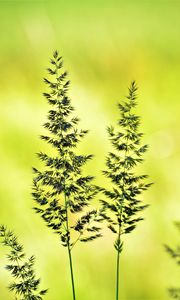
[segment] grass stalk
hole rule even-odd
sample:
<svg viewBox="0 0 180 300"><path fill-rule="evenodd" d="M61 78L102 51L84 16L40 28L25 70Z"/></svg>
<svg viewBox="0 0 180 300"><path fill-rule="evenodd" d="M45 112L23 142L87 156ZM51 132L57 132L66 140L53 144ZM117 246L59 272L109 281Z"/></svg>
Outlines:
<svg viewBox="0 0 180 300"><path fill-rule="evenodd" d="M66 197L66 193L65 196L65 201L66 217L66 222L67 238L67 244L68 252L69 262L71 278L72 290L73 300L76 300L75 290L74 277L73 267L72 256L70 245L70 237L69 226L68 209L68 205Z"/></svg>
<svg viewBox="0 0 180 300"><path fill-rule="evenodd" d="M70 267L71 279L72 288L73 300L76 300L75 288L74 279L73 266L72 259L72 255L69 243L68 245L68 249L69 263Z"/></svg>
<svg viewBox="0 0 180 300"><path fill-rule="evenodd" d="M117 255L116 270L116 300L119 300L119 283L120 267L120 251L117 251ZM118 240L120 240L120 225L119 227Z"/></svg>

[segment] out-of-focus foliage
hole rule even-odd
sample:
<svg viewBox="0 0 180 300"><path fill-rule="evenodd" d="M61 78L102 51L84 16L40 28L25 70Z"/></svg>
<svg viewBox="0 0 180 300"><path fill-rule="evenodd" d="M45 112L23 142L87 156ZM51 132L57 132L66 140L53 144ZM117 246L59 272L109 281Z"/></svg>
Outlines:
<svg viewBox="0 0 180 300"><path fill-rule="evenodd" d="M35 258L36 257L32 256L27 259L22 246L18 241L14 233L6 228L5 226L1 225L0 228L0 244L4 246L10 248L7 256L8 260L8 265L7 263L6 268L10 273L13 278L13 282L9 286L9 290L14 293L15 300L42 300L47 292L47 290L39 290L40 280L36 278L34 268Z"/></svg>
<svg viewBox="0 0 180 300"><path fill-rule="evenodd" d="M180 245L177 246L176 249L174 249L167 245L165 245L165 248L166 250L169 254L175 261L179 266L180 264ZM171 297L174 299L175 299L179 300L180 298L180 288L169 288L169 292ZM176 222L175 224L179 231L180 233L180 222Z"/></svg>
<svg viewBox="0 0 180 300"><path fill-rule="evenodd" d="M99 170L105 170L105 155L109 149L106 133L106 126L114 123L118 116L117 103L125 94L129 82L136 78L139 89L139 103L137 113L142 116L143 132L145 132L144 142L151 145L146 157L146 161L141 167L139 171L150 176L155 183L146 196L146 201L152 205L144 212L145 222L140 222L135 232L127 239L121 267L122 275L120 285L121 299L154 300L164 300L169 299L165 289L169 286L179 286L179 270L168 258L161 245L172 236L172 244L177 238L170 220L179 218L180 187L179 183L180 147L179 131L180 125L179 94L180 62L180 41L179 36L180 20L179 16L180 2L175 0L169 1L143 1L139 0L115 1L88 0L84 1L0 1L0 63L1 67L0 78L0 155L1 161L0 184L0 197L1 201L0 214L0 221L17 232L29 254L34 253L37 258L37 272L42 274L43 286L48 286L50 290L46 297L47 300L58 300L63 291L63 300L69 299L69 293L64 288L69 278L69 270L66 263L64 250L57 246L57 237L49 234L42 221L34 214L31 194L32 166L41 167L37 163L36 152L50 150L38 137L39 133L43 135L45 131L41 126L48 107L41 95L44 90L44 85L41 79L45 76L45 67L48 67L47 59L55 49L59 49L66 62L66 67L71 75L71 85L70 92L77 114L81 118L80 126L91 130L80 146L83 154L91 153L95 155L94 160L90 161L87 167L88 174L96 174L96 184L104 185L108 183ZM107 300L114 298L114 281L115 267L110 240L111 234L108 229L103 239L75 248L74 254L75 258L76 280L78 287L78 300L85 299L89 300L101 298ZM10 296L6 290L8 277L3 270L0 274L1 299L9 300ZM63 270L61 278L54 276L57 270Z"/></svg>

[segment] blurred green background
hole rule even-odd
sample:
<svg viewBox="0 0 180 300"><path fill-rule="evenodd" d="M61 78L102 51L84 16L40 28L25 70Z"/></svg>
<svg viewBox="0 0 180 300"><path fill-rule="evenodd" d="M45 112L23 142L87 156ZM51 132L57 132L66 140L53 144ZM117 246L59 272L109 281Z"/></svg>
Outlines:
<svg viewBox="0 0 180 300"><path fill-rule="evenodd" d="M32 210L33 202L31 198L32 166L40 166L35 154L46 147L37 137L42 133L42 125L49 107L41 95L45 88L42 82L49 59L54 49L58 49L62 54L72 83L70 93L77 114L81 119L81 127L90 129L90 134L80 147L82 151L95 154L95 159L89 164L88 171L96 174L96 183L104 183L100 172L104 167L105 156L109 148L105 129L108 124L115 124L118 116L117 104L127 93L127 88L131 80L135 79L139 87L139 103L138 112L142 117L142 130L146 133L144 141L150 144L150 150L142 171L148 173L155 184L145 195L145 201L152 205L145 211L145 219L132 234L128 236L121 259L120 290L121 300L163 300L168 299L166 288L179 284L179 269L164 251L163 243L174 245L178 243L178 235L172 221L180 219L179 204L180 188L178 176L180 163L179 153L180 97L180 1L167 0L137 1L103 1L97 0L75 1L0 1L0 108L0 202L0 222L6 224L17 233L28 254L35 253L37 260L37 274L42 277L42 286L50 288L46 300L71 300L69 265L66 250L58 246L58 240ZM78 300L113 300L115 293L115 254L112 244L114 239L108 230L101 239L89 244L79 244L74 251L74 263ZM13 299L6 288L10 279L9 274L3 269L6 262L5 251L1 249L0 278L0 299Z"/></svg>

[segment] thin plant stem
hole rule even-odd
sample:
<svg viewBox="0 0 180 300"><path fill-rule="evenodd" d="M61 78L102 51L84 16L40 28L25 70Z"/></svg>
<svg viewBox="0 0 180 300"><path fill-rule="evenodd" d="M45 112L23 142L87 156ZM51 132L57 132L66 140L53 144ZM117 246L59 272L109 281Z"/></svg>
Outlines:
<svg viewBox="0 0 180 300"><path fill-rule="evenodd" d="M120 268L120 252L122 251L118 250L117 253L116 275L116 300L119 300L119 284ZM119 223L118 238L119 244L121 244L121 227ZM123 207L121 204L120 213L119 211L120 217L120 221L122 217ZM124 159L126 159L127 153L128 151L126 150L124 155ZM127 146L128 144L128 138L127 140ZM124 166L124 172L126 171ZM124 181L123 179L123 184L125 184ZM123 190L124 192L124 188L123 186Z"/></svg>
<svg viewBox="0 0 180 300"><path fill-rule="evenodd" d="M72 290L73 296L73 300L76 300L75 290L74 277L73 270L72 255L71 250L68 242L68 250L69 260L70 268L71 276Z"/></svg>
<svg viewBox="0 0 180 300"><path fill-rule="evenodd" d="M117 256L116 271L116 300L119 300L119 283L120 267L120 251L117 251ZM119 228L118 238L120 241L120 225Z"/></svg>
<svg viewBox="0 0 180 300"><path fill-rule="evenodd" d="M66 193L65 196L65 203L66 215L66 219L67 235L67 246L68 250L69 262L70 267L71 279L72 288L73 300L76 300L75 292L74 275L73 270L72 255L70 245L69 227L68 210L68 206L67 208L68 202L67 204Z"/></svg>

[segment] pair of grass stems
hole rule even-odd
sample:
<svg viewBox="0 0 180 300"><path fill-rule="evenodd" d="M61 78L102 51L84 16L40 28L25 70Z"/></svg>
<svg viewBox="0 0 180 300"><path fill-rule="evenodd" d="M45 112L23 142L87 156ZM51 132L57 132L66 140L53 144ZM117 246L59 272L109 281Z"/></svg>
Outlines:
<svg viewBox="0 0 180 300"><path fill-rule="evenodd" d="M52 79L43 79L49 88L48 93L43 94L53 108L48 111L47 121L44 125L45 129L49 131L49 135L42 135L41 139L45 141L54 148L56 156L51 156L41 152L38 155L39 159L44 163L45 167L43 171L33 168L34 173L33 186L33 197L36 203L35 211L41 216L46 223L59 237L62 245L66 247L68 252L72 289L72 294L73 300L76 300L73 265L72 258L72 250L78 241L85 242L92 241L102 236L101 231L102 226L101 223L105 221L107 226L116 237L114 244L115 250L117 251L116 272L116 294L115 299L119 300L120 254L123 248L123 235L131 232L142 218L135 216L140 212L145 209L148 205L142 205L140 196L142 192L150 187L151 183L146 182L147 175L138 175L133 171L136 166L143 162L143 155L147 150L147 145L141 145L141 139L143 135L139 130L140 118L133 111L137 104L136 99L137 86L134 81L130 84L128 96L118 105L120 116L117 129L111 126L107 129L110 141L112 145L112 151L108 153L106 160L106 168L103 173L111 183L111 188L100 187L94 184L92 176L84 176L82 172L82 168L86 162L92 159L93 155L80 155L76 153L77 143L87 134L87 130L78 130L79 119L71 115L74 110L70 99L67 95L70 82L67 79L67 72L63 70L63 63L62 58L56 50L51 60L51 66L48 71ZM98 209L91 208L91 202L100 192L103 196L103 199L99 201L100 205Z"/></svg>

